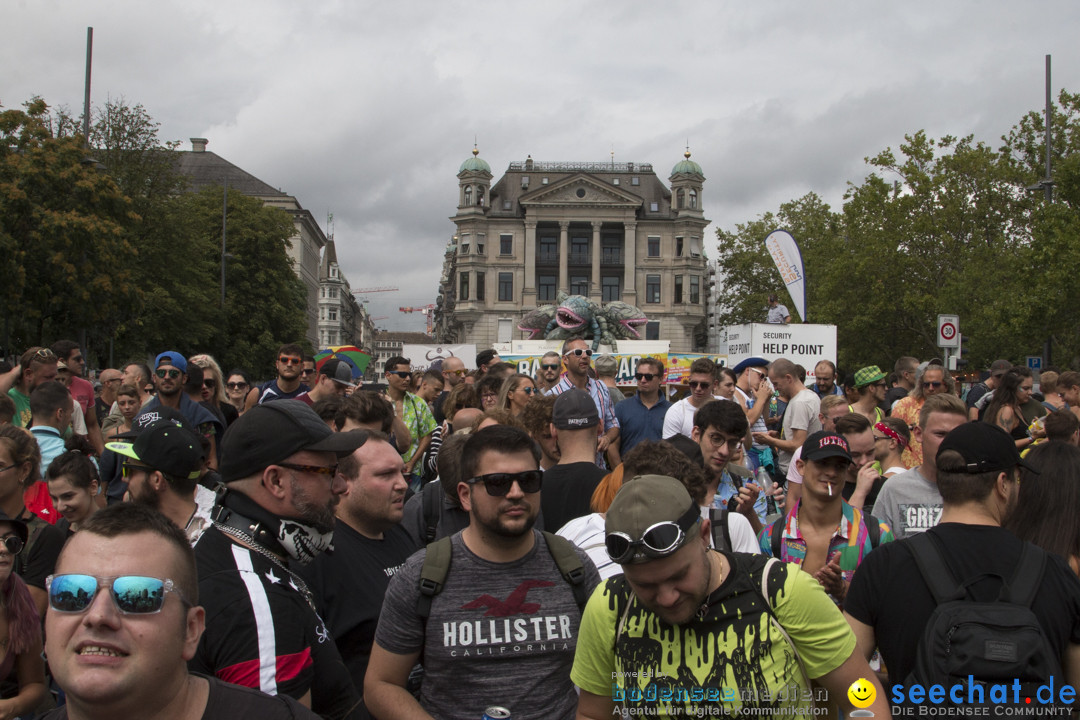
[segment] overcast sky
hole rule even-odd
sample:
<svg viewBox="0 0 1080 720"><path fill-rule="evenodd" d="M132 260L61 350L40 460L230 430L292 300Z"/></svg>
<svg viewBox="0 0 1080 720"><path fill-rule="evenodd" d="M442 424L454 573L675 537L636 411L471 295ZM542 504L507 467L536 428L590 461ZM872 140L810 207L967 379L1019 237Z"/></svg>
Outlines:
<svg viewBox="0 0 1080 720"><path fill-rule="evenodd" d="M476 139L497 180L512 160L610 161L651 162L664 181L687 144L707 177L702 202L711 227L728 229L814 190L837 209L847 182L859 182L869 171L863 160L920 128L935 136L972 134L994 145L1025 112L1044 106L1044 55L1053 54L1053 88L1080 91L1079 2L740 2L676 1L542 2L216 0L209 1L1 0L0 105L15 108L32 96L82 110L86 28L94 26L93 103L112 97L143 105L160 124L162 140L208 137L209 149L297 199L323 226L332 211L339 259L353 288L394 285L400 292L371 295L371 308L388 329L422 329L423 316L399 314L397 306L433 303L457 199L457 171ZM705 250L715 258L715 240Z"/></svg>

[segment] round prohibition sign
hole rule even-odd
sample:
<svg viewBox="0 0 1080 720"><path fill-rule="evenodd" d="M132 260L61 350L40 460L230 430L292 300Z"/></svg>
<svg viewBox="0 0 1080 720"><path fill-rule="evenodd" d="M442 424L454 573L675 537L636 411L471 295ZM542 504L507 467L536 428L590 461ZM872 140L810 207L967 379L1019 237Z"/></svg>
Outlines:
<svg viewBox="0 0 1080 720"><path fill-rule="evenodd" d="M957 330L954 324L950 322L944 322L941 327L940 333L943 339L948 340L952 340L956 336Z"/></svg>

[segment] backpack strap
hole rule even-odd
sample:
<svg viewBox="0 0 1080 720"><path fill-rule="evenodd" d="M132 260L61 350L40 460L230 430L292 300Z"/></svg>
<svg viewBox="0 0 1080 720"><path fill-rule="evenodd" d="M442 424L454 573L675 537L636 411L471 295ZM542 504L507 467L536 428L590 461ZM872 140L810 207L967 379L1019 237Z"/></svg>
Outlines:
<svg viewBox="0 0 1080 720"><path fill-rule="evenodd" d="M914 557L919 571L938 605L952 599L961 588L954 575L946 564L939 548L931 535L925 531L906 538L905 543Z"/></svg>
<svg viewBox="0 0 1080 720"><path fill-rule="evenodd" d="M565 581L571 586L575 601L579 609L583 614L588 598L584 582L585 578L585 571L584 566L572 543L565 538L546 531L542 531L545 540L550 553Z"/></svg>
<svg viewBox="0 0 1080 720"><path fill-rule="evenodd" d="M427 546L425 558L421 570L419 586L420 592L416 605L417 614L426 621L430 615L432 600L442 589L449 570L452 553L451 537L445 537L431 543Z"/></svg>
<svg viewBox="0 0 1080 720"><path fill-rule="evenodd" d="M428 544L433 543L436 539L440 513L441 497L436 497L436 488L441 494L441 480L440 484L437 488L434 483L429 483L425 485L421 491L422 499L422 515L425 525L425 539Z"/></svg>
<svg viewBox="0 0 1080 720"><path fill-rule="evenodd" d="M783 533L787 519L786 515L781 515L773 524L770 531L772 557L780 559L782 547Z"/></svg>
<svg viewBox="0 0 1080 720"><path fill-rule="evenodd" d="M868 538L870 541L871 549L877 548L880 542L880 538L881 532L879 519L872 515L868 514L861 514L867 529Z"/></svg>
<svg viewBox="0 0 1080 720"><path fill-rule="evenodd" d="M1008 592L1003 592L1001 597L1003 601L1025 606L1030 608L1036 594L1040 588L1043 575L1047 561L1047 553L1029 542L1024 542L1020 558L1016 569L1007 587Z"/></svg>
<svg viewBox="0 0 1080 720"><path fill-rule="evenodd" d="M764 607L770 619L771 625L778 630L787 642L794 655L804 679L807 689L812 687L811 680L801 656L794 642L787 631L779 621L772 604L769 593L768 584L772 569L781 562L778 558L774 557L766 560L762 573L760 587L754 585L764 603Z"/></svg>
<svg viewBox="0 0 1080 720"><path fill-rule="evenodd" d="M709 507L709 514L710 524L713 543L713 549L733 551L730 533L729 522L729 511L726 507L722 508Z"/></svg>

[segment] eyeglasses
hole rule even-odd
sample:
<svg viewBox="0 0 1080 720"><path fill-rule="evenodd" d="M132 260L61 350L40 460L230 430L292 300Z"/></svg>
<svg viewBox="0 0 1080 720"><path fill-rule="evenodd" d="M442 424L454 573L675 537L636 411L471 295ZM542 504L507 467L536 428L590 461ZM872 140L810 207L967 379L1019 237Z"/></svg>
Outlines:
<svg viewBox="0 0 1080 720"><path fill-rule="evenodd" d="M701 511L695 502L677 521L665 521L654 524L646 529L639 540L633 540L626 533L620 532L608 533L605 539L605 545L608 555L614 562L622 564L639 555L651 558L661 558L670 555L681 547L686 537L686 532L701 516ZM640 552L634 552L637 547L641 548Z"/></svg>
<svg viewBox="0 0 1080 720"><path fill-rule="evenodd" d="M591 357L593 350L587 348L583 349L581 348L566 351L565 355L573 355L579 357L583 355L587 357Z"/></svg>
<svg viewBox="0 0 1080 720"><path fill-rule="evenodd" d="M545 370L557 370L561 368L560 364L541 364L541 368Z"/></svg>
<svg viewBox="0 0 1080 720"><path fill-rule="evenodd" d="M179 369L171 368L168 369L164 368L160 368L155 371L156 377L163 379L167 377L171 379L175 379L180 377L182 373Z"/></svg>
<svg viewBox="0 0 1080 720"><path fill-rule="evenodd" d="M528 470L516 473L493 473L471 478L465 481L468 484L474 484L478 482L483 482L488 495L495 497L502 497L508 494L514 482L518 483L522 493L535 493L540 491L542 483L543 471L539 470Z"/></svg>
<svg viewBox="0 0 1080 720"><path fill-rule="evenodd" d="M407 379L411 377L411 371L387 371L386 375L395 375L403 379Z"/></svg>
<svg viewBox="0 0 1080 720"><path fill-rule="evenodd" d="M337 474L338 464L327 466L309 465L303 464L281 463L277 463L279 466L301 472L308 472L332 477Z"/></svg>
<svg viewBox="0 0 1080 720"><path fill-rule="evenodd" d="M712 382L702 381L691 381L686 384L692 389L701 389L708 388L712 386Z"/></svg>
<svg viewBox="0 0 1080 720"><path fill-rule="evenodd" d="M244 382L227 382L225 386L229 389L242 389L248 387L248 383Z"/></svg>
<svg viewBox="0 0 1080 720"><path fill-rule="evenodd" d="M462 377L467 374L467 370L463 369L456 370L443 370L444 374L450 375L454 375L458 377Z"/></svg>
<svg viewBox="0 0 1080 720"><path fill-rule="evenodd" d="M11 469L18 467L19 465L18 463L14 463L12 464L0 467L0 473L4 472Z"/></svg>
<svg viewBox="0 0 1080 720"><path fill-rule="evenodd" d="M925 389L933 389L941 387L945 384L940 381L924 381L921 386Z"/></svg>
<svg viewBox="0 0 1080 720"><path fill-rule="evenodd" d="M883 435L879 436L878 435L874 435L873 440L874 438L874 442L876 442L880 440L889 440L891 439L887 436Z"/></svg>
<svg viewBox="0 0 1080 720"><path fill-rule="evenodd" d="M125 480L130 478L135 472L141 471L148 472L154 469L148 466L129 462L124 462L122 466L122 476Z"/></svg>
<svg viewBox="0 0 1080 720"><path fill-rule="evenodd" d="M100 588L104 585L108 587L117 609L123 614L154 614L160 612L163 606L166 592L176 592L185 605L191 606L173 580L131 575L99 578L94 576L81 574L49 575L46 580L50 609L62 613L83 613L92 605Z"/></svg>
<svg viewBox="0 0 1080 720"><path fill-rule="evenodd" d="M24 543L21 537L13 535L0 538L0 541L11 555L18 555L24 547Z"/></svg>
<svg viewBox="0 0 1080 720"><path fill-rule="evenodd" d="M213 378L207 378L203 380L203 386L207 388L212 389L216 387L216 380Z"/></svg>
<svg viewBox="0 0 1080 720"><path fill-rule="evenodd" d="M280 356L277 361L281 364L289 366L302 364L302 359L297 357Z"/></svg>
<svg viewBox="0 0 1080 720"><path fill-rule="evenodd" d="M641 381L652 381L656 377L658 377L658 375L651 373L635 373L635 379L640 382Z"/></svg>

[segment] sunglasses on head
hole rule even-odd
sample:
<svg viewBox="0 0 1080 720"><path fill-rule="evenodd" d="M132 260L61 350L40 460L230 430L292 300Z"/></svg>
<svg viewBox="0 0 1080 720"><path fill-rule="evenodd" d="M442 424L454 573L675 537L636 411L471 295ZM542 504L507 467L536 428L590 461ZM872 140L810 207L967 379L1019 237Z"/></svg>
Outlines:
<svg viewBox="0 0 1080 720"><path fill-rule="evenodd" d="M686 384L692 389L706 389L712 386L712 383L707 381L690 381Z"/></svg>
<svg viewBox="0 0 1080 720"><path fill-rule="evenodd" d="M15 535L10 535L0 539L8 552L13 555L17 555L20 553L24 546L23 540L19 537Z"/></svg>
<svg viewBox="0 0 1080 720"><path fill-rule="evenodd" d="M541 364L541 368L545 370L557 370L560 368L560 364Z"/></svg>
<svg viewBox="0 0 1080 720"><path fill-rule="evenodd" d="M41 348L35 352L35 357L43 359L51 359L57 357L50 349L46 348Z"/></svg>
<svg viewBox="0 0 1080 720"><path fill-rule="evenodd" d="M294 357L280 356L278 359L278 363L290 366L294 365L298 365L302 364L301 358Z"/></svg>
<svg viewBox="0 0 1080 720"><path fill-rule="evenodd" d="M635 379L640 382L641 381L652 381L658 375L651 373L635 373Z"/></svg>
<svg viewBox="0 0 1080 720"><path fill-rule="evenodd" d="M566 351L565 355L573 355L579 357L583 355L587 357L591 357L593 350L587 348L583 349L581 348Z"/></svg>
<svg viewBox="0 0 1080 720"><path fill-rule="evenodd" d="M694 525L701 516L701 511L695 502L677 521L663 521L648 527L643 533L640 539L634 540L624 532L614 532L606 535L605 544L608 555L614 562L623 564L640 555L651 558L661 558L672 554L682 546L688 529ZM634 550L641 547L640 551Z"/></svg>
<svg viewBox="0 0 1080 720"><path fill-rule="evenodd" d="M411 371L387 371L387 375L395 375L401 378L406 379L411 377Z"/></svg>
<svg viewBox="0 0 1080 720"><path fill-rule="evenodd" d="M171 368L158 368L155 372L158 378L163 379L167 377L173 379L179 378L182 374L179 369Z"/></svg>
<svg viewBox="0 0 1080 720"><path fill-rule="evenodd" d="M152 614L160 612L167 592L176 592L186 606L190 605L173 580L141 576L98 577L81 574L49 575L46 581L50 610L63 613L83 613L92 605L100 588L104 585L108 588L117 609L123 614Z"/></svg>
<svg viewBox="0 0 1080 720"><path fill-rule="evenodd" d="M229 389L240 389L248 387L248 383L240 381L242 382L227 382L225 386Z"/></svg>
<svg viewBox="0 0 1080 720"><path fill-rule="evenodd" d="M469 484L483 482L488 495L495 497L507 496L514 482L518 483L523 493L535 493L540 491L542 482L543 470L529 470L516 473L492 473L472 478L464 481Z"/></svg>

